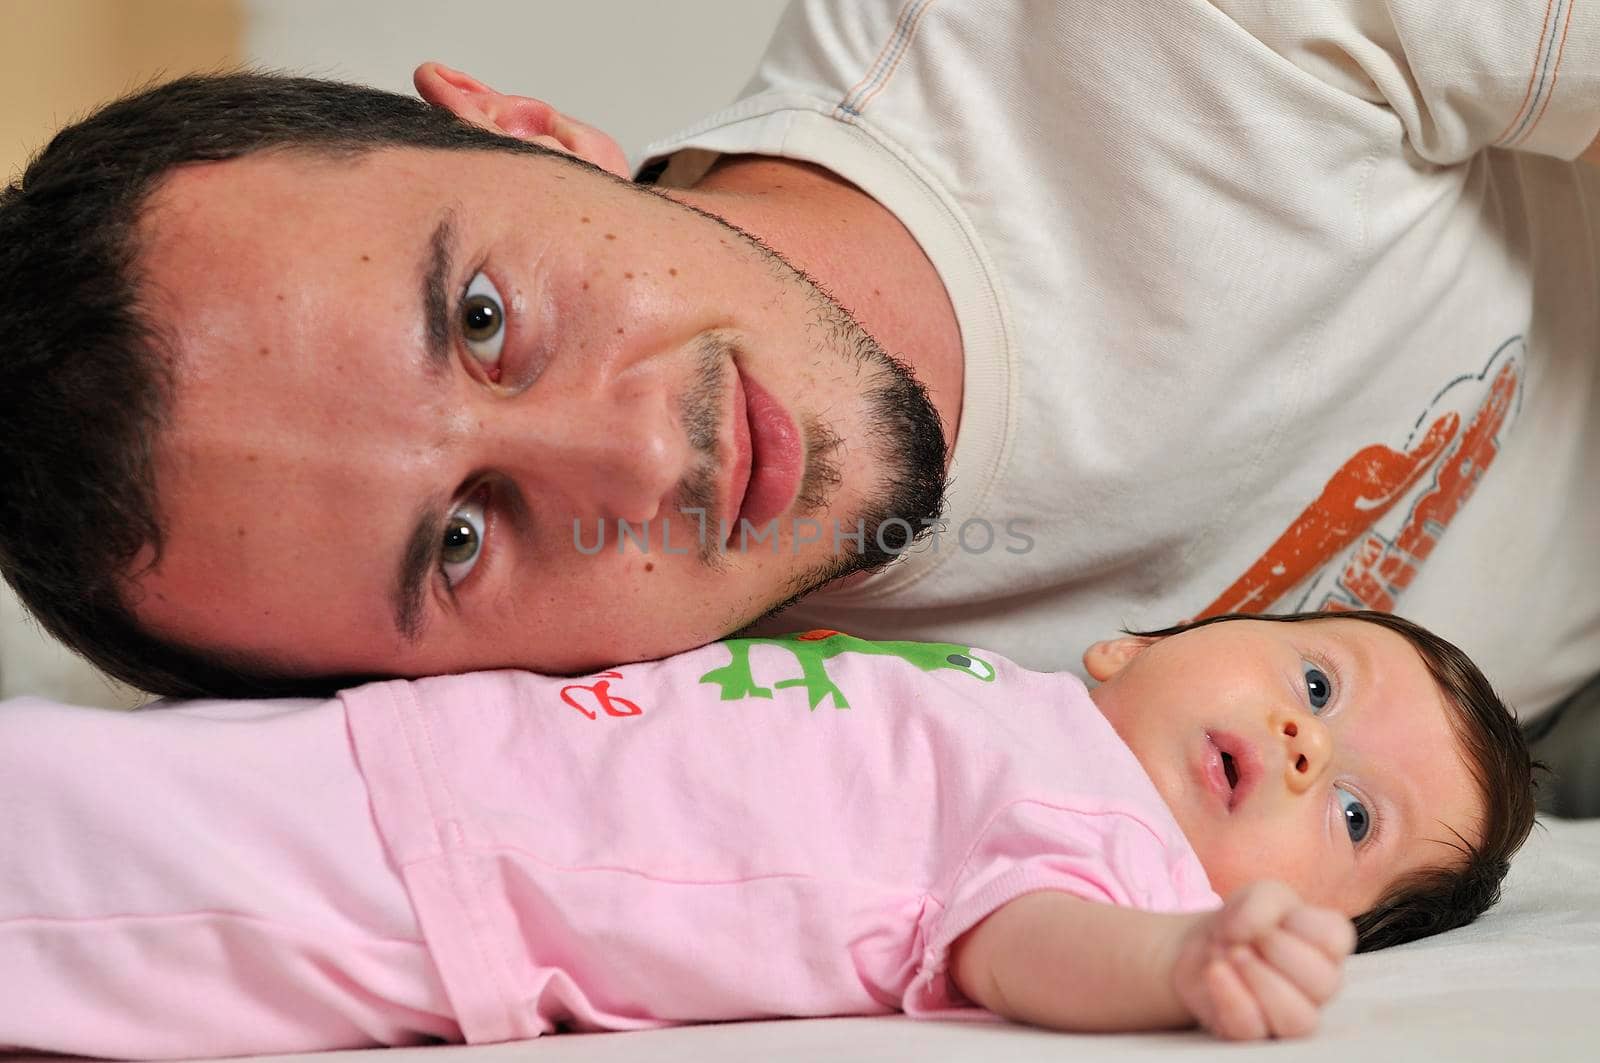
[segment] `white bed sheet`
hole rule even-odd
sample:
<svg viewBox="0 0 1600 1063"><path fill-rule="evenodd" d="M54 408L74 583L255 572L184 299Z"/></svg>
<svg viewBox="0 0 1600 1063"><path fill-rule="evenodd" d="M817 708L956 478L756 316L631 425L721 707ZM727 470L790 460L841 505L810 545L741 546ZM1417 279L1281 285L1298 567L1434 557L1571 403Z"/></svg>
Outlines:
<svg viewBox="0 0 1600 1063"><path fill-rule="evenodd" d="M1600 820L1581 821L1544 820L1514 864L1502 903L1471 928L1351 961L1345 989L1326 1011L1321 1032L1307 1040L1244 1045L1223 1044L1197 1032L1151 1035L1065 1035L1000 1024L918 1022L902 1017L753 1022L615 1034L566 1035L528 1042L469 1047L441 1046L388 1050L380 1058L369 1051L271 1057L284 1063L573 1063L719 1063L827 1061L1019 1061L1072 1060L1151 1061L1263 1060L1314 1063L1386 1063L1391 1060L1441 1060L1494 1063L1523 1060L1600 1062Z"/></svg>

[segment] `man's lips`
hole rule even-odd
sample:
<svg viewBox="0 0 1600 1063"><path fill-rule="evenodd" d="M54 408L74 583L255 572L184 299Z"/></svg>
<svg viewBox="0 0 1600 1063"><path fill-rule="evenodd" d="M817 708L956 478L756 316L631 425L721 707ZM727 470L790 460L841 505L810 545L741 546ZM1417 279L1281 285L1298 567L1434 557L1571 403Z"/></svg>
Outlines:
<svg viewBox="0 0 1600 1063"><path fill-rule="evenodd" d="M1229 811L1236 809L1254 788L1261 776L1260 760L1253 747L1235 735L1222 732L1208 732L1201 756L1201 774L1208 788L1217 794Z"/></svg>
<svg viewBox="0 0 1600 1063"><path fill-rule="evenodd" d="M730 526L736 524L735 516L741 508L751 475L752 450L747 397L741 374L735 365L732 370L731 439L727 481L725 485L721 507L715 518L726 521ZM734 530L731 526L725 539L731 538Z"/></svg>
<svg viewBox="0 0 1600 1063"><path fill-rule="evenodd" d="M736 370L734 451L730 474L729 541L737 535L741 521L747 521L756 530L788 508L798 492L803 468L803 456L799 432L789 414L760 384Z"/></svg>

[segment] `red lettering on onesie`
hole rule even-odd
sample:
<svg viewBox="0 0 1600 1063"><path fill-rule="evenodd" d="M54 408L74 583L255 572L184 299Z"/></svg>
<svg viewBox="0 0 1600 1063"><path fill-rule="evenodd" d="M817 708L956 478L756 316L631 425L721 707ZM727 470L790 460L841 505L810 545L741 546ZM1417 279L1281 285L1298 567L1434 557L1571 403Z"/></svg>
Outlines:
<svg viewBox="0 0 1600 1063"><path fill-rule="evenodd" d="M640 716L644 710L635 702L611 693L609 689L611 679L623 679L623 673L616 671L597 673L597 681L591 684L570 684L560 689L560 696L565 703L592 720L599 718L598 712L585 706L584 702L590 702L606 715L613 717ZM575 698L573 691L583 691L587 697Z"/></svg>

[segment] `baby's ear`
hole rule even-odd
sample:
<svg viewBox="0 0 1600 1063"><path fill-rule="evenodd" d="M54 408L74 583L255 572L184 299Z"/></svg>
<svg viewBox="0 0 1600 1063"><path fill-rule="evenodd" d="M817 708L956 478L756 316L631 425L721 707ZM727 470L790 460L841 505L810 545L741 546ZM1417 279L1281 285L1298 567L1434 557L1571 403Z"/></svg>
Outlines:
<svg viewBox="0 0 1600 1063"><path fill-rule="evenodd" d="M1084 652L1083 663L1088 674L1098 682L1106 682L1118 674L1145 649L1158 640L1141 636L1125 635L1119 638L1095 642Z"/></svg>

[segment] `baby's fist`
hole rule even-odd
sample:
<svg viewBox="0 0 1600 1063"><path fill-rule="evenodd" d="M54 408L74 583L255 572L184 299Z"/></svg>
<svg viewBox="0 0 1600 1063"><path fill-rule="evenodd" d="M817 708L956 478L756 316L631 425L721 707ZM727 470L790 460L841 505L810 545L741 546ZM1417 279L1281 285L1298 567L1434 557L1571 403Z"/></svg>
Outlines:
<svg viewBox="0 0 1600 1063"><path fill-rule="evenodd" d="M1234 891L1223 908L1205 917L1190 929L1181 945L1173 971L1175 990L1199 1023L1221 1037L1232 1039L1305 1036L1316 1028L1320 1007L1335 994L1341 982L1343 962L1356 946L1353 924L1339 912L1304 903L1290 887L1279 882L1261 881Z"/></svg>

